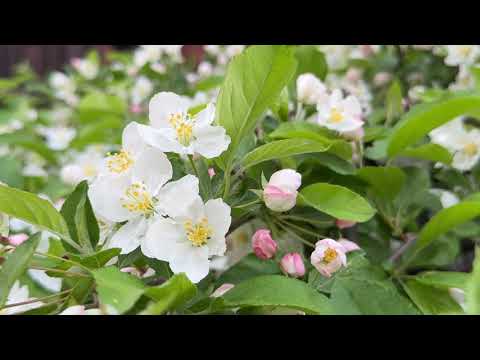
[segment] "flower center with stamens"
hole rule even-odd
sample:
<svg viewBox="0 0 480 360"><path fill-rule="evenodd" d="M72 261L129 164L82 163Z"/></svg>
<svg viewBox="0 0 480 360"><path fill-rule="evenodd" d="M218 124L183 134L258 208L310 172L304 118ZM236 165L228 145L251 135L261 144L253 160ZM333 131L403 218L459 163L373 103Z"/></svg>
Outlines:
<svg viewBox="0 0 480 360"><path fill-rule="evenodd" d="M462 56L467 57L471 52L472 48L469 46L461 46L459 50Z"/></svg>
<svg viewBox="0 0 480 360"><path fill-rule="evenodd" d="M470 144L465 145L463 149L463 152L468 156L472 157L476 155L477 154L479 149L477 145L473 143L468 143Z"/></svg>
<svg viewBox="0 0 480 360"><path fill-rule="evenodd" d="M330 121L334 123L338 123L342 121L343 121L344 117L342 113L335 108L334 107L331 111L330 116Z"/></svg>
<svg viewBox="0 0 480 360"><path fill-rule="evenodd" d="M114 154L110 154L107 161L107 165L110 171L118 174L126 171L133 165L134 161L131 155L128 151L122 150L118 153Z"/></svg>
<svg viewBox="0 0 480 360"><path fill-rule="evenodd" d="M94 177L97 173L96 167L91 164L85 164L83 168L85 176L90 177Z"/></svg>
<svg viewBox="0 0 480 360"><path fill-rule="evenodd" d="M331 248L327 248L324 253L324 257L323 261L328 264L337 258L338 254L337 254L336 250L335 250Z"/></svg>
<svg viewBox="0 0 480 360"><path fill-rule="evenodd" d="M177 139L182 145L187 146L189 145L192 139L194 121L195 120L188 115L178 112L179 113L174 113L169 116L168 120L171 126L175 129L176 133Z"/></svg>
<svg viewBox="0 0 480 360"><path fill-rule="evenodd" d="M138 182L132 184L126 189L125 194L121 199L122 206L131 212L136 212L142 214L146 216L152 214L154 211L154 205L153 198L147 190L144 184Z"/></svg>
<svg viewBox="0 0 480 360"><path fill-rule="evenodd" d="M210 227L206 218L203 218L198 224L194 224L190 221L185 222L184 226L188 240L191 241L194 246L199 247L205 245L208 241L212 235L212 230Z"/></svg>

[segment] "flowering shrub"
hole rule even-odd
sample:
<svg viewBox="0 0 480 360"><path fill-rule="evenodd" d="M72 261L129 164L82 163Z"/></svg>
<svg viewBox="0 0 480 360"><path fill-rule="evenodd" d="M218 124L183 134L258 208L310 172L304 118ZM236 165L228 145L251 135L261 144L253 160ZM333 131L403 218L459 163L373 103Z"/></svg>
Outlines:
<svg viewBox="0 0 480 360"><path fill-rule="evenodd" d="M198 65L183 57L180 45L143 45L132 53L112 52L103 63L95 51L41 80L23 63L11 78L0 79L0 314L59 314L63 315L116 314L480 314L480 265L474 255L480 229L480 114L480 45L436 45L204 46L204 58Z"/></svg>

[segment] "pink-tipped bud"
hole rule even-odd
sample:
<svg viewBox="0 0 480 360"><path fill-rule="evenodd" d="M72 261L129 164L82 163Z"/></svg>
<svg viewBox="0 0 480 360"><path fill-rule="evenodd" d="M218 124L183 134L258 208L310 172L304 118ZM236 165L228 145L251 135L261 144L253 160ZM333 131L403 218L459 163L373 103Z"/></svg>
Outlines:
<svg viewBox="0 0 480 360"><path fill-rule="evenodd" d="M280 263L280 267L283 272L288 275L296 278L304 276L305 272L305 268L303 260L299 253L288 253L282 258Z"/></svg>
<svg viewBox="0 0 480 360"><path fill-rule="evenodd" d="M268 183L264 188L263 197L266 206L270 209L277 212L284 212L290 210L295 206L298 193L297 191L301 184L301 174L291 169L284 169L274 173L271 177Z"/></svg>
<svg viewBox="0 0 480 360"><path fill-rule="evenodd" d="M71 60L71 64L74 68L78 69L79 66L80 68L81 60L80 58L72 58Z"/></svg>
<svg viewBox="0 0 480 360"><path fill-rule="evenodd" d="M373 81L374 85L379 87L384 85L386 84L392 79L392 75L390 73L386 72L378 72L374 77Z"/></svg>
<svg viewBox="0 0 480 360"><path fill-rule="evenodd" d="M128 273L132 275L137 277L141 277L142 276L141 271L134 267L125 267L120 270L121 272Z"/></svg>
<svg viewBox="0 0 480 360"><path fill-rule="evenodd" d="M338 228L341 229L345 229L353 227L356 223L355 221L351 221L345 220L337 219L335 223Z"/></svg>
<svg viewBox="0 0 480 360"><path fill-rule="evenodd" d="M208 170L208 174L210 178L211 178L216 175L214 168L209 168Z"/></svg>
<svg viewBox="0 0 480 360"><path fill-rule="evenodd" d="M224 284L223 284L213 292L210 296L210 297L215 298L223 296L223 295L234 287L234 285L232 284L226 283Z"/></svg>
<svg viewBox="0 0 480 360"><path fill-rule="evenodd" d="M362 71L356 68L349 68L346 74L346 79L351 82L356 82L360 80L362 76Z"/></svg>
<svg viewBox="0 0 480 360"><path fill-rule="evenodd" d="M18 246L28 239L29 237L27 234L21 233L20 234L12 235L8 237L8 240L10 244L14 246Z"/></svg>
<svg viewBox="0 0 480 360"><path fill-rule="evenodd" d="M277 244L272 238L269 230L265 229L260 229L255 232L252 238L252 244L253 250L256 256L262 260L266 260L272 258L275 254L277 250Z"/></svg>
<svg viewBox="0 0 480 360"><path fill-rule="evenodd" d="M130 107L130 112L136 114L138 114L143 112L143 109L141 105L137 104L132 104Z"/></svg>

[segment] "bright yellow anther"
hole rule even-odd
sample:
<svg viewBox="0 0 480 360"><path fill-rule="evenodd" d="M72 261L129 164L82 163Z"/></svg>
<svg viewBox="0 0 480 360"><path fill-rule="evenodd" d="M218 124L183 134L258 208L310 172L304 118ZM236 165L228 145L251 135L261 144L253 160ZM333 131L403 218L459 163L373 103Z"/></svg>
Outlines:
<svg viewBox="0 0 480 360"><path fill-rule="evenodd" d="M168 120L170 124L176 131L177 139L182 145L187 146L189 145L192 139L194 119L188 116L181 113L174 113L169 116Z"/></svg>
<svg viewBox="0 0 480 360"><path fill-rule="evenodd" d="M121 173L126 171L133 165L134 161L129 152L123 150L118 153L109 155L107 162L107 165L110 171L116 173Z"/></svg>
<svg viewBox="0 0 480 360"><path fill-rule="evenodd" d="M331 248L327 248L324 253L324 257L323 261L328 264L337 258L338 254L337 254L336 250L335 250Z"/></svg>
<svg viewBox="0 0 480 360"><path fill-rule="evenodd" d="M477 145L473 143L468 143L470 144L465 145L463 151L465 154L471 157L475 156L478 153L479 149Z"/></svg>
<svg viewBox="0 0 480 360"><path fill-rule="evenodd" d="M199 247L205 245L208 241L212 234L212 230L210 227L206 218L203 218L198 224L194 224L190 221L185 221L184 226L188 240L192 242L193 245Z"/></svg>
<svg viewBox="0 0 480 360"><path fill-rule="evenodd" d="M143 183L135 183L130 185L125 192L125 195L121 199L122 206L131 212L136 212L145 215L151 215L154 211L154 206L153 199Z"/></svg>
<svg viewBox="0 0 480 360"><path fill-rule="evenodd" d="M343 121L344 117L342 113L335 108L334 107L331 111L330 116L330 121L334 123L338 123L342 121Z"/></svg>

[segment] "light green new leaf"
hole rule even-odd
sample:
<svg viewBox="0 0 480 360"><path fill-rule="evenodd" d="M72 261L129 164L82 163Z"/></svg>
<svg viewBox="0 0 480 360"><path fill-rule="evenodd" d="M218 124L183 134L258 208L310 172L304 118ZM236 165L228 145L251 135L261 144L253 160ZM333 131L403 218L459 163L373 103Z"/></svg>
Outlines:
<svg viewBox="0 0 480 360"><path fill-rule="evenodd" d="M163 314L169 310L177 308L195 296L197 291L196 287L187 277L184 273L180 273L173 276L166 282L159 286L149 288L145 291L145 295L156 301L145 310L144 314L155 315Z"/></svg>
<svg viewBox="0 0 480 360"><path fill-rule="evenodd" d="M352 156L352 147L348 142L340 138L333 132L316 124L300 121L292 122L283 123L277 128L269 134L269 138L274 139L290 139L297 138L315 140L321 142L330 141L331 145L328 151L346 160L350 160Z"/></svg>
<svg viewBox="0 0 480 360"><path fill-rule="evenodd" d="M267 276L261 276L249 279L240 283L226 293L223 297L223 306L231 308L249 306L282 306L302 310L310 314L331 314L331 308L328 299L302 281L280 275L269 275Z"/></svg>
<svg viewBox="0 0 480 360"><path fill-rule="evenodd" d="M396 126L389 139L388 152L389 158L398 154L404 149L420 140L431 131L436 128L461 115L475 113L480 111L480 93L463 92L457 93L437 101L421 104L414 107L410 110Z"/></svg>
<svg viewBox="0 0 480 360"><path fill-rule="evenodd" d="M480 315L480 250L477 248L471 276L467 283L466 292L466 298L467 313L471 315Z"/></svg>
<svg viewBox="0 0 480 360"><path fill-rule="evenodd" d="M90 93L81 99L77 108L81 121L88 122L96 122L103 117L107 115L114 115L123 116L127 109L126 103L119 97L101 92L94 92Z"/></svg>
<svg viewBox="0 0 480 360"><path fill-rule="evenodd" d="M372 218L376 212L364 198L347 188L341 186L324 183L317 183L308 186L302 189L299 197L305 204L334 217L338 219L360 222L365 222Z"/></svg>
<svg viewBox="0 0 480 360"><path fill-rule="evenodd" d="M420 233L414 248L417 252L427 246L441 235L451 230L457 226L469 221L480 215L480 202L472 201L465 201L448 208L445 208L438 212L423 228Z"/></svg>
<svg viewBox="0 0 480 360"><path fill-rule="evenodd" d="M216 115L217 123L224 128L232 140L228 150L222 156L222 163L230 167L240 142L245 136L252 133L260 117L276 100L293 75L297 66L292 47L284 46L271 46L259 45L249 47L242 53L234 58L229 65L225 79L221 88L217 103Z"/></svg>
<svg viewBox="0 0 480 360"><path fill-rule="evenodd" d="M401 115L403 111L402 98L402 93L400 85L398 81L399 80L395 80L390 86L387 92L386 99L386 124L391 124L393 119Z"/></svg>
<svg viewBox="0 0 480 360"><path fill-rule="evenodd" d="M422 145L415 148L408 148L400 152L398 156L408 157L443 163L448 165L451 164L453 157L449 151L443 147L437 144L430 143L428 144Z"/></svg>
<svg viewBox="0 0 480 360"><path fill-rule="evenodd" d="M312 73L316 76L321 80L324 80L326 76L328 71L328 66L324 54L313 45L301 45L296 48L295 55L298 61L298 66L296 74L295 79L300 75L306 73Z"/></svg>
<svg viewBox="0 0 480 360"><path fill-rule="evenodd" d="M70 238L68 228L64 219L61 215L50 202L39 197L34 194L5 186L0 185L0 212L34 225L40 229L49 231L68 241L72 242L74 247L78 247Z"/></svg>
<svg viewBox="0 0 480 360"><path fill-rule="evenodd" d="M379 196L387 200L393 200L401 190L405 182L406 178L405 173L400 168L394 167L372 167L368 166L362 168L357 171L357 176L364 181L371 185L374 192Z"/></svg>
<svg viewBox="0 0 480 360"><path fill-rule="evenodd" d="M296 138L294 139L289 139L274 141L261 146L250 152L243 158L242 165L247 168L265 161L309 153L324 152L330 148L331 144L328 140L321 141Z"/></svg>
<svg viewBox="0 0 480 360"><path fill-rule="evenodd" d="M102 268L92 271L94 277L96 282L96 287L99 297L101 303L105 305L109 305L113 307L121 314L129 310L142 295L145 289L145 285L137 278L129 274L122 272L116 267L110 266L111 267Z"/></svg>
<svg viewBox="0 0 480 360"><path fill-rule="evenodd" d="M6 303L10 290L15 282L25 271L28 267L29 263L40 240L40 234L37 233L29 239L17 247L14 252L9 255L7 259L2 265L0 272L0 308Z"/></svg>
<svg viewBox="0 0 480 360"><path fill-rule="evenodd" d="M459 304L452 298L447 289L443 289L427 285L415 280L409 280L402 284L404 289L411 299L425 315L463 314L463 311Z"/></svg>

